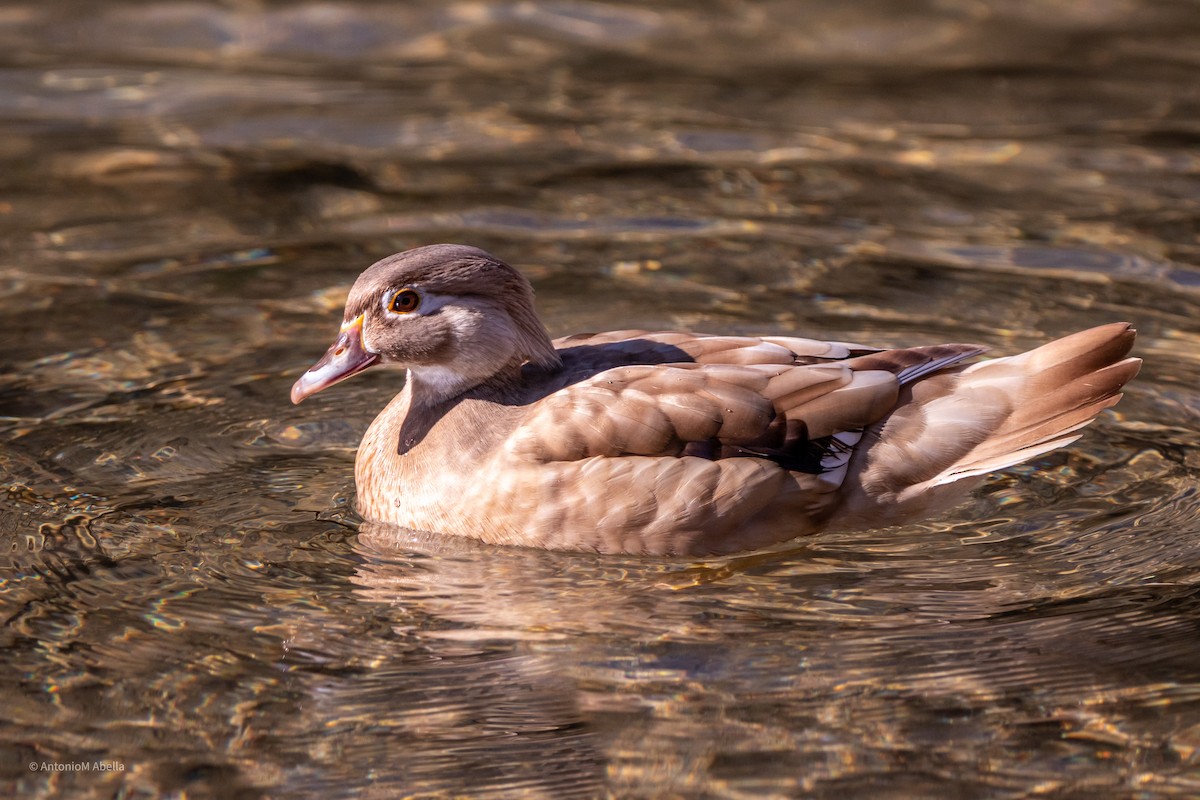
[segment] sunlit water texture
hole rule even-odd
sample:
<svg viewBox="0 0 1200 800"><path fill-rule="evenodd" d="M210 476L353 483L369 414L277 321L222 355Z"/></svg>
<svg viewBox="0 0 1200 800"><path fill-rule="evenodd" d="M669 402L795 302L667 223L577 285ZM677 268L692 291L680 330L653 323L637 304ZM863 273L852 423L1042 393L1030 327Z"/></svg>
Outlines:
<svg viewBox="0 0 1200 800"><path fill-rule="evenodd" d="M578 2L321 3L102 2L14 1L0 9L0 455L7 492L0 510L0 795L29 797L936 798L1183 798L1200 796L1200 17L1189 2L594 3ZM901 529L815 536L770 552L701 563L495 549L361 525L353 513L352 457L359 435L398 386L398 375L365 375L292 408L288 386L329 344L349 282L376 257L433 240L482 245L527 272L554 334L628 326L811 335L883 345L969 340L1009 354L1094 323L1133 321L1145 367L1123 401L1069 448L999 475L947 518Z"/></svg>

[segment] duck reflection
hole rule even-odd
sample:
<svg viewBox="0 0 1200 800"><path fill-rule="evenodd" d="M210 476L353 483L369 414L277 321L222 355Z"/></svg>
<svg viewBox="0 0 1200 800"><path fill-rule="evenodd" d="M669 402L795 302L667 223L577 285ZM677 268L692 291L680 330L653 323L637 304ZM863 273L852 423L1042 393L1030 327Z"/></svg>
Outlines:
<svg viewBox="0 0 1200 800"><path fill-rule="evenodd" d="M413 534L380 526L364 525L355 548L363 559L352 577L357 595L370 602L398 646L382 658L393 663L375 664L354 682L332 681L321 694L344 715L347 709L360 709L359 723L374 726L387 734L380 743L387 753L377 767L393 786L415 796L456 796L466 790L471 797L569 798L597 796L603 783L605 766L593 730L585 723L575 685L553 652L532 650L522 639L538 638L537 630L519 624L524 603L509 604L508 623L487 619L485 599L491 583L493 611L506 607L505 574L518 581L520 559L486 559L459 547L463 542ZM541 580L526 569L526 589Z"/></svg>
<svg viewBox="0 0 1200 800"><path fill-rule="evenodd" d="M583 555L483 545L471 540L366 524L358 535L357 593L385 611L396 633L419 641L446 666L422 678L438 684L433 703L458 703L459 716L442 716L439 736L447 741L497 707L524 726L492 756L536 759L536 774L552 762L559 774L624 797L687 796L718 784L787 796L834 786L866 793L884 775L924 770L977 792L1033 781L1081 781L1101 758L1138 766L1145 746L1179 750L1172 738L1200 681L1193 661L1195 589L1179 585L1090 591L1079 597L1026 584L1031 565L1002 560L937 528L896 530L889 544L820 536L804 549L702 561ZM1166 606L1181 612L1164 617L1152 609Z"/></svg>

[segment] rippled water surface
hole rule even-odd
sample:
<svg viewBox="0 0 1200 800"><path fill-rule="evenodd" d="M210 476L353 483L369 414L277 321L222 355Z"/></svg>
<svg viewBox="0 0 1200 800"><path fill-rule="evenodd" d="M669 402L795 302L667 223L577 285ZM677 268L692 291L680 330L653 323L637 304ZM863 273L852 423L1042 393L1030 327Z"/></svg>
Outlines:
<svg viewBox="0 0 1200 800"><path fill-rule="evenodd" d="M950 798L1187 798L1200 794L1200 8L1194 2L701 2L656 4L579 2L324 3L103 2L13 1L0 8L0 449L6 496L0 507L0 795L29 797ZM803 334L886 345L979 340L1006 354L1099 322L1132 320L1145 366L1122 403L1069 448L999 475L949 517L908 528L810 537L765 554L692 562L497 549L362 525L353 512L352 454L367 423L398 387L396 375L365 375L293 408L287 388L330 341L349 282L376 257L433 240L482 245L527 272L554 334L622 326Z"/></svg>

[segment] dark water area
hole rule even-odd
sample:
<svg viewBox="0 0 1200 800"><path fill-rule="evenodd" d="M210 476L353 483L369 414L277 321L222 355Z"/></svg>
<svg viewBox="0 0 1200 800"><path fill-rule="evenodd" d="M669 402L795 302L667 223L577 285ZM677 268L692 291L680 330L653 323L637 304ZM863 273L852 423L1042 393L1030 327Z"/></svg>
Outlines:
<svg viewBox="0 0 1200 800"><path fill-rule="evenodd" d="M1200 796L1200 11L1196 2L571 2L72 2L13 2L0 10L0 660L0 796L40 798L1186 798ZM499 548L364 525L353 512L353 454L365 426L399 387L396 375L364 375L293 408L287 390L335 333L345 292L362 267L389 253L438 240L481 245L529 274L552 334L634 327L811 336L886 345L979 341L1006 355L1095 323L1133 321L1145 367L1122 401L1069 447L993 477L964 507L922 525L800 539L775 551L707 561L606 557Z"/></svg>

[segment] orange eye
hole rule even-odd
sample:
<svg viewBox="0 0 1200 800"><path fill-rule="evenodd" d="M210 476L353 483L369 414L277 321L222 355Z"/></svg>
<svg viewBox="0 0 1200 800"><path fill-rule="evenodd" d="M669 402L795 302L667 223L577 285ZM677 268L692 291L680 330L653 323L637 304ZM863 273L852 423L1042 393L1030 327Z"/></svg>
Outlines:
<svg viewBox="0 0 1200 800"><path fill-rule="evenodd" d="M414 311L420 306L420 297L417 292L411 289L405 289L396 293L391 300L388 307L391 312L402 314L406 314Z"/></svg>

